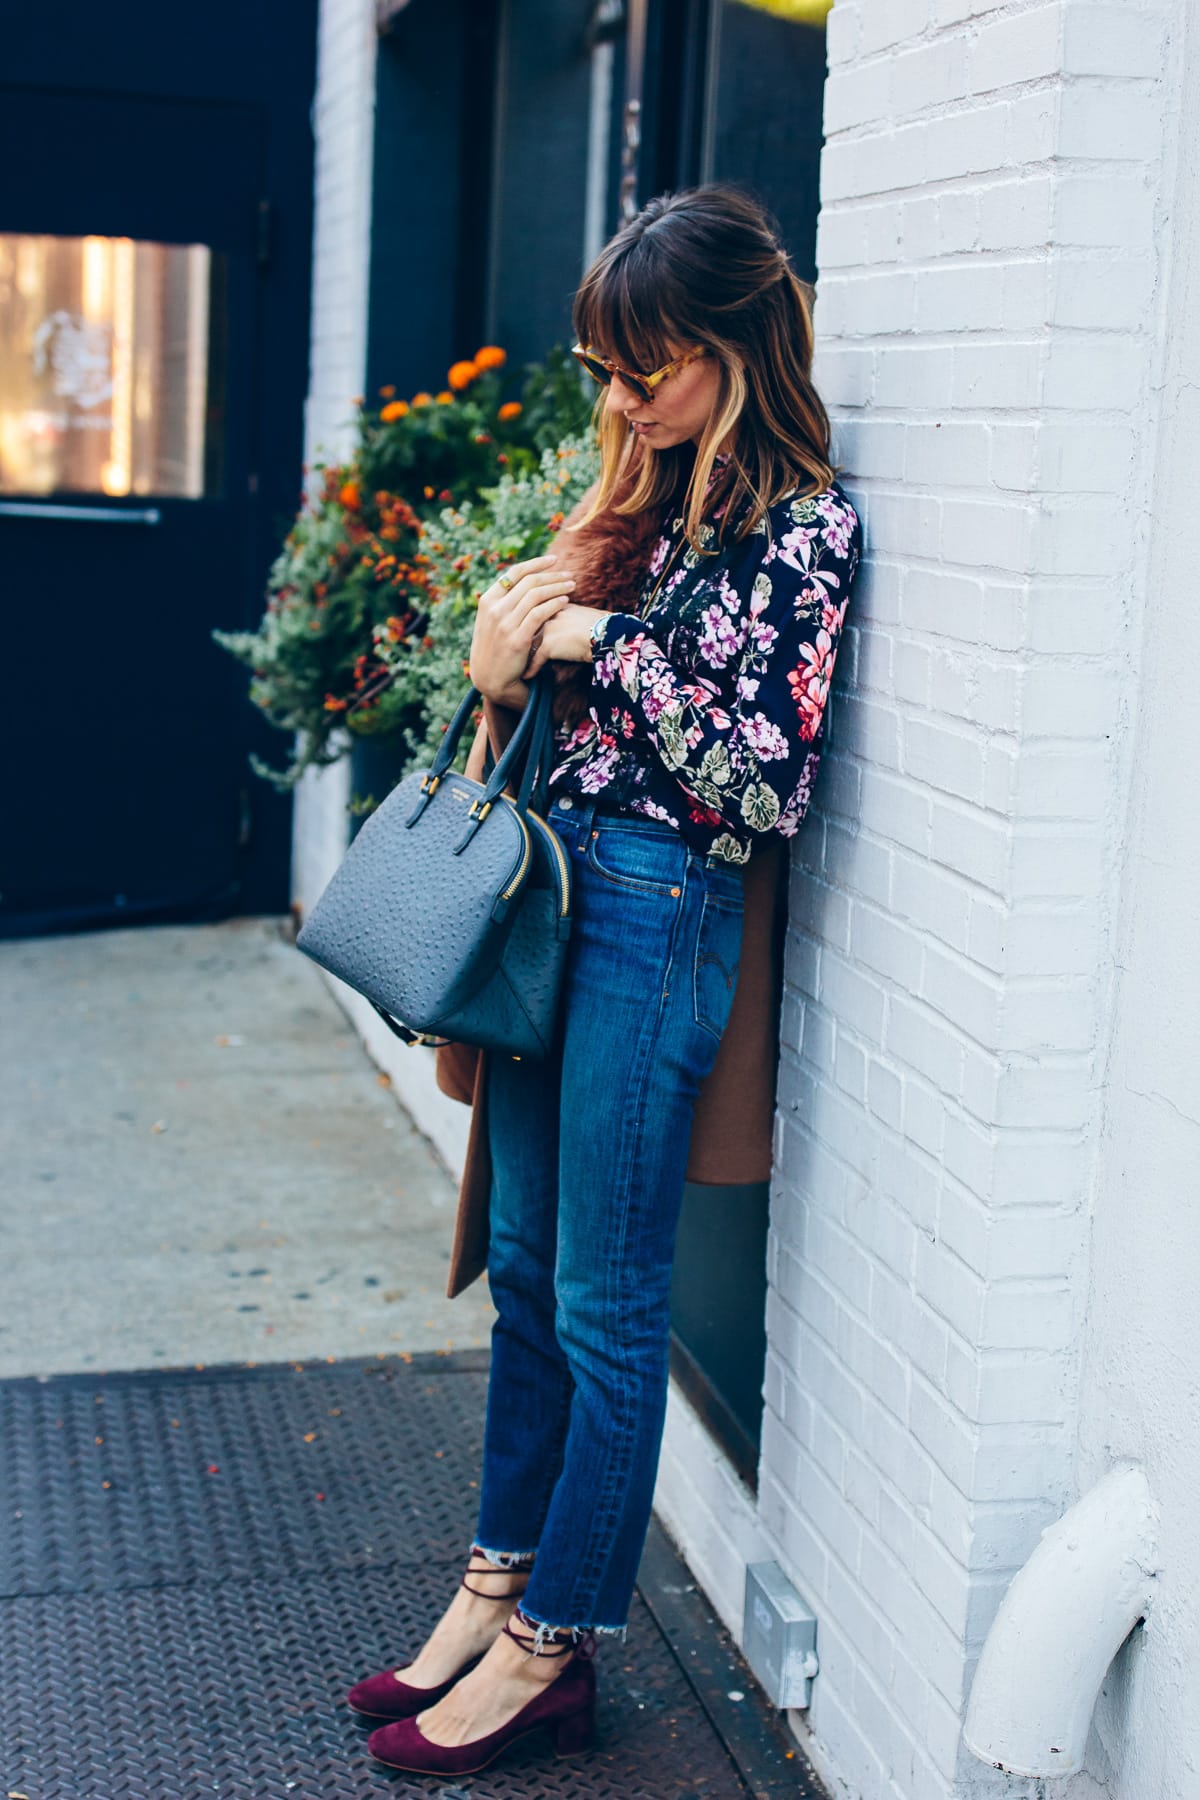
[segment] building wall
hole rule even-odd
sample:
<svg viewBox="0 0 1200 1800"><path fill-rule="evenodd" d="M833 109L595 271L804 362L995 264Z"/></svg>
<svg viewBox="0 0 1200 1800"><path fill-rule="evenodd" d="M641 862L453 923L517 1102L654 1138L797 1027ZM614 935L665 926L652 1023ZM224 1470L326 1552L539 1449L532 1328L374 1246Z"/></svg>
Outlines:
<svg viewBox="0 0 1200 1800"><path fill-rule="evenodd" d="M1197 1446L1180 1427L1197 1244L1180 1251L1180 1201L1197 1142L1196 1104L1184 1078L1195 1035L1185 955L1196 850L1173 826L1168 781L1193 748L1190 478L1200 429L1194 398L1196 153L1180 158L1185 0L838 0L831 15L817 307L818 383L833 413L843 478L864 514L870 551L841 653L818 799L795 845L771 1234L763 1453L757 1506L676 1391L670 1401L655 1505L735 1636L746 1562L775 1556L819 1616L813 1707L790 1720L838 1800L1032 1799L1037 1785L983 1768L959 1748L961 1718L979 1648L1006 1586L1054 1518L1118 1459L1143 1458L1169 1525L1162 1612L1117 1658L1072 1800L1174 1798L1193 1787L1196 1546L1186 1532ZM315 311L308 453L340 447L364 368L374 34L370 0L325 0L321 34ZM294 894L310 905L345 844L345 769L307 780L298 796ZM371 1043L453 1165L466 1113L435 1095L424 1055ZM1187 108L1199 102L1194 45L1187 67Z"/></svg>
<svg viewBox="0 0 1200 1800"><path fill-rule="evenodd" d="M1149 566L1132 782L1123 825L1126 843L1117 934L1118 952L1080 1402L1078 1485L1085 1490L1118 1458L1144 1466L1160 1516L1158 1595L1138 1654L1113 1666L1097 1707L1089 1767L1120 1800L1187 1800L1200 1789L1200 1704L1194 1673L1200 1665L1200 1547L1195 1475L1200 1464L1200 1370L1196 1350L1196 1295L1200 1288L1200 1236L1196 1229L1196 1170L1200 1165L1200 979L1197 972L1195 895L1200 889L1200 845L1190 784L1200 761L1200 721L1191 674L1200 658L1200 514L1193 491L1200 460L1200 151L1193 123L1200 108L1200 31L1194 12L1180 5L1172 17L1171 59L1182 78L1182 103L1174 109L1173 201L1159 205L1156 224L1171 264L1159 317L1166 320L1159 430L1148 545ZM1093 1800L1094 1790L1084 1781L1067 1786L1065 1800Z"/></svg>
<svg viewBox="0 0 1200 1800"><path fill-rule="evenodd" d="M834 413L847 486L864 510L870 559L842 656L819 804L796 840L769 1266L769 1347L759 1512L775 1553L818 1615L821 1670L800 1730L835 1790L867 1800L1026 1793L1029 1784L983 1768L958 1743L971 1671L1000 1597L1047 1522L1073 1500L1092 1210L1103 1169L1103 1102L1122 940L1118 909L1147 592L1146 541L1164 299L1160 109L1171 96L1167 4L1051 0L838 0L831 15L817 299L818 382ZM1114 1446L1096 1442L1085 1483L1104 1471Z"/></svg>
<svg viewBox="0 0 1200 1800"><path fill-rule="evenodd" d="M321 0L319 23L317 88L314 106L315 160L315 205L313 255L313 304L310 384L305 423L305 458L310 474L317 460L332 460L346 453L353 440L354 397L362 393L365 376L371 210L374 103L377 38L374 0ZM293 902L305 909L316 900L344 852L348 834L349 767L344 761L326 770L308 772L297 789L294 817L292 891Z"/></svg>

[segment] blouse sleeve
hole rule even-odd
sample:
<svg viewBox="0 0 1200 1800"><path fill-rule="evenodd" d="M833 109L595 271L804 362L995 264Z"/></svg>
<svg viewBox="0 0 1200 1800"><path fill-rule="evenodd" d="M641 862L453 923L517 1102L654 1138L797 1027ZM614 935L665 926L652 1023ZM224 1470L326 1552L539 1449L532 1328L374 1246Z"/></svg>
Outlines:
<svg viewBox="0 0 1200 1800"><path fill-rule="evenodd" d="M681 671L639 618L615 612L595 627L595 681L602 687L618 684L636 723L704 821L744 834L793 833L806 804L835 661L861 545L861 528L854 508L829 493L785 507L784 528L739 577L749 595L723 584L705 615L704 672Z"/></svg>

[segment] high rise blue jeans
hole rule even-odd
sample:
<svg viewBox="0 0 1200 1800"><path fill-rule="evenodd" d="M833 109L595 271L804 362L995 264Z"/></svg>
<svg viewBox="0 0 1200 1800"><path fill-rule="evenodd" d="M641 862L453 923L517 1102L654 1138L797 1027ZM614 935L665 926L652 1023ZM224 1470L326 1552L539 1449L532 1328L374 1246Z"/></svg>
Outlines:
<svg viewBox="0 0 1200 1800"><path fill-rule="evenodd" d="M548 815L570 858L573 880L573 917L556 1048L548 1061L490 1058L488 1117L492 1171L488 1276L494 1308L477 1546L496 1566L533 1566L519 1610L535 1630L534 1652L554 1628L623 1636L650 1517L666 1409L671 1273L695 1098L716 1054L731 1008L742 936L742 871L694 852L669 824L598 811L592 802L562 797Z"/></svg>

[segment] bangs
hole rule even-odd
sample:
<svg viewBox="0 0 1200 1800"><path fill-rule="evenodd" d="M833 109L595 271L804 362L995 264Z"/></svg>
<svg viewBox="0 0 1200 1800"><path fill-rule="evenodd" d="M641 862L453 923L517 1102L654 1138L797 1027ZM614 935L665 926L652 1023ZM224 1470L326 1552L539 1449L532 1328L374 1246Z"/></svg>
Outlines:
<svg viewBox="0 0 1200 1800"><path fill-rule="evenodd" d="M647 373L671 361L671 338L687 342L686 333L674 330L662 313L664 283L648 264L650 259L637 253L644 247L639 244L628 254L601 268L577 295L573 323L579 340L618 366Z"/></svg>

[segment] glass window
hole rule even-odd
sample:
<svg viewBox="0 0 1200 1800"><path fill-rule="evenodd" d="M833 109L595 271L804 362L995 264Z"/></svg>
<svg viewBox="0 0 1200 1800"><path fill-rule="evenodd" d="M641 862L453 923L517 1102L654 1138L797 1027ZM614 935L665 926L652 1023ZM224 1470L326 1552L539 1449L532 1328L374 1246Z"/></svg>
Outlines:
<svg viewBox="0 0 1200 1800"><path fill-rule="evenodd" d="M830 7L822 0L719 0L714 8L706 139L702 154L702 179L740 181L759 195L774 213L797 275L815 280L815 247L826 57L823 20Z"/></svg>
<svg viewBox="0 0 1200 1800"><path fill-rule="evenodd" d="M197 498L214 491L220 445L214 441L217 347L223 340L224 259L204 245L171 245L117 238L0 233L0 493L150 495Z"/></svg>

